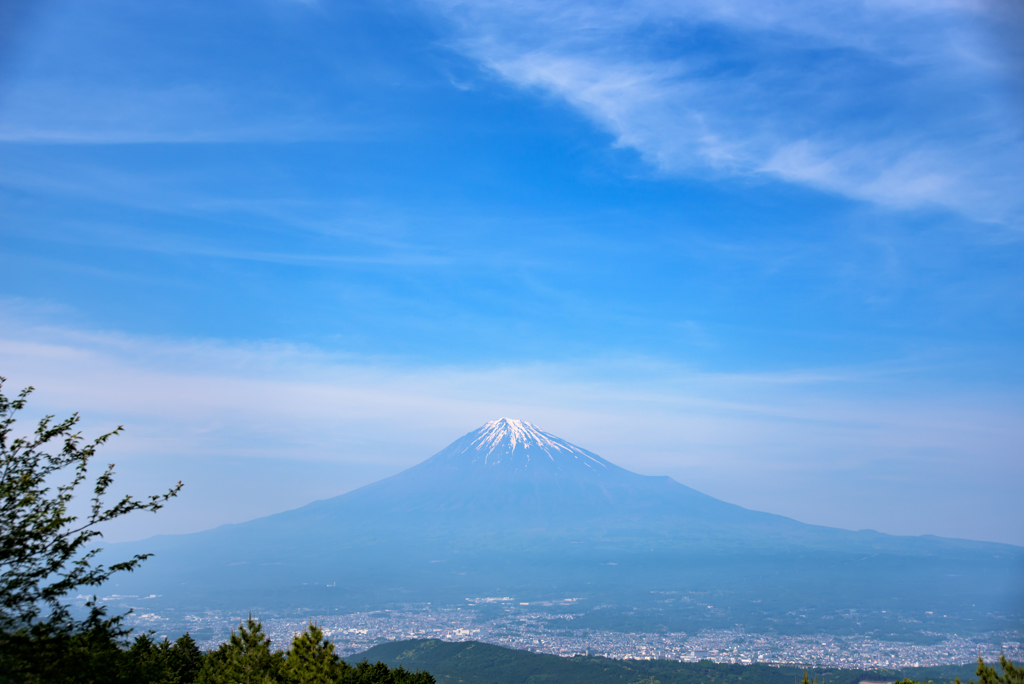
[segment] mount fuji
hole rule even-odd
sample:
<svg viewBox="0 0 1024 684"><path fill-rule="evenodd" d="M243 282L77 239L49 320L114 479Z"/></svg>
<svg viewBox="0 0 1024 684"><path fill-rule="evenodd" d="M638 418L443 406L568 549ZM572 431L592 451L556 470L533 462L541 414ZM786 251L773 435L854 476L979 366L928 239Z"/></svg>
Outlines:
<svg viewBox="0 0 1024 684"><path fill-rule="evenodd" d="M463 604L472 597L512 597L518 602L554 602L570 597L609 624L628 626L642 617L664 627L735 626L789 630L857 628L962 630L1019 629L1024 615L1024 547L932 537L905 537L816 526L723 502L665 477L637 475L524 421L501 418L467 434L427 460L393 476L342 495L268 517L188 535L162 536L110 548L112 554L152 552L156 555L134 574L117 580L116 594L159 595L162 605L183 610L207 608L357 610L402 603Z"/></svg>

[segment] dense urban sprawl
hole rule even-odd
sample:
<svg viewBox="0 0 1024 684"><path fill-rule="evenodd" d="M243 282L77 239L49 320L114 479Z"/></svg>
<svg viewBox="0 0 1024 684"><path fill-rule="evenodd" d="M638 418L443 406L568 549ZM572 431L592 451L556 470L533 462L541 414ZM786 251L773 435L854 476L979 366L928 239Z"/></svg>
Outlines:
<svg viewBox="0 0 1024 684"><path fill-rule="evenodd" d="M535 611L526 603L484 620L474 608L492 599L470 599L466 607L437 608L414 606L401 609L338 615L316 615L299 618L265 618L262 624L275 644L286 644L311 621L317 623L343 656L354 655L380 643L399 640L434 638L449 641L475 640L534 652L566 656L591 654L619 659L663 659L692 662L707 659L721 663L754 663L789 664L870 669L942 665L972 662L980 655L988 661L998 660L1000 650L1017 662L1024 656L1021 633L1005 632L971 636L943 635L940 641L929 645L880 640L871 636L838 636L825 634L796 636L756 634L740 629L703 630L698 633L629 633L573 628L579 614ZM151 613L137 613L131 617L134 626L161 634L187 630L196 635L201 647L208 650L222 643L245 616L210 613L174 619Z"/></svg>

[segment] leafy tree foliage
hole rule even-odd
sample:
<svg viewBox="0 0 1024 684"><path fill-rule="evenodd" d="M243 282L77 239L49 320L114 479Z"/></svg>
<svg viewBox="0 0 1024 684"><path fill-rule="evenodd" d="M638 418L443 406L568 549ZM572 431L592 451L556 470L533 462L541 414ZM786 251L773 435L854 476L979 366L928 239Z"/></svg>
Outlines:
<svg viewBox="0 0 1024 684"><path fill-rule="evenodd" d="M114 468L112 463L95 479L87 517L83 520L68 511L77 488L87 479L87 469L99 446L122 430L121 426L89 443L83 443L81 433L74 430L80 418L77 413L57 423L52 415L44 417L31 437L11 438L17 412L23 409L33 388L28 387L12 401L0 392L0 569L0 630L7 632L29 628L38 621L43 608L49 611L46 621L56 629L67 628L73 624L68 608L61 600L73 590L100 585L116 572L133 570L149 555L138 555L130 560L107 566L92 564L100 548L87 549L89 542L102 535L99 525L138 510L155 512L180 491L180 482L166 493L139 500L127 495L112 505L104 504L104 497L113 482ZM64 474L67 480L52 489L52 482ZM0 377L0 391L5 379Z"/></svg>
<svg viewBox="0 0 1024 684"><path fill-rule="evenodd" d="M52 415L42 418L31 437L13 437L17 413L23 409L33 388L25 388L13 400L1 393L5 379L0 376L0 681L37 682L66 682L117 681L123 660L122 647L129 632L123 625L123 616L110 616L94 599L86 604L86 618L74 618L64 598L74 590L100 585L117 572L133 570L148 557L144 554L108 567L95 562L100 549L89 544L102 534L98 526L138 510L156 512L181 490L180 482L165 493L138 500L129 495L109 504L104 500L113 482L114 467L111 463L94 480L86 516L81 517L70 512L71 503L82 484L88 479L88 468L99 447L121 431L121 427L86 443L75 429L79 419L77 413L59 422Z"/></svg>
<svg viewBox="0 0 1024 684"><path fill-rule="evenodd" d="M121 647L126 630L121 629L117 620L108 620L101 610L93 610L87 618L73 628L64 623L39 622L26 629L0 634L0 683L37 684L74 684L89 682L119 682L123 652Z"/></svg>

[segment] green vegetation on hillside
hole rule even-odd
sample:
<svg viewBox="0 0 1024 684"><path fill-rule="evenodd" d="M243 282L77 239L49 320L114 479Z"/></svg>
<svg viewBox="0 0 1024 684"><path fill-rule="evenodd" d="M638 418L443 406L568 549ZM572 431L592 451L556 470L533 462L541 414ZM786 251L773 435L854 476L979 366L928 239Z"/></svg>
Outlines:
<svg viewBox="0 0 1024 684"><path fill-rule="evenodd" d="M381 661L371 665L366 659L353 666L339 658L334 652L334 646L313 623L294 638L287 652L274 652L270 639L264 634L261 624L250 617L231 637L229 641L207 655L196 680L200 684L435 684L435 679L427 672L411 672L400 666L390 668Z"/></svg>
<svg viewBox="0 0 1024 684"><path fill-rule="evenodd" d="M952 666L928 668L907 668L901 671L883 670L850 670L831 668L812 668L780 667L763 664L720 664L705 660L695 663L668 661L616 660L600 657L577 656L569 658L521 651L479 642L446 642L438 640L410 640L379 645L349 660L368 658L394 666L398 665L430 671L439 683L482 684L539 684L543 682L562 684L641 684L647 682L665 684L793 684L806 674L824 684L858 684L862 681L892 681L904 678L936 684L952 684L961 677L966 681L976 670L971 666ZM992 679L982 672L983 663L975 672L981 677L981 684L1024 684L1018 679Z"/></svg>
<svg viewBox="0 0 1024 684"><path fill-rule="evenodd" d="M173 642L156 642L147 634L140 634L127 647L117 640L98 638L102 631L80 631L63 640L38 641L21 650L7 650L13 641L6 642L0 656L0 684L369 684L436 684L431 674L364 661L351 665L335 655L333 646L312 623L302 634L296 636L286 652L274 651L259 622L249 618L219 649L203 654L188 633Z"/></svg>

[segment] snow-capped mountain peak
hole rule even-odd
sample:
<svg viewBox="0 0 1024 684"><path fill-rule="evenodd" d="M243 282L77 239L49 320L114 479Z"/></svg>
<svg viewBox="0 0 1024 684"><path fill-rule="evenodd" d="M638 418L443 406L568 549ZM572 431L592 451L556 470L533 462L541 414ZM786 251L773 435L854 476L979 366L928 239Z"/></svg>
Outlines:
<svg viewBox="0 0 1024 684"><path fill-rule="evenodd" d="M506 445L512 449L520 445L528 449L532 445L547 451L552 449L583 452L572 445L562 441L556 437L548 435L529 422L504 417L497 420L488 422L476 432L480 435L473 441L473 446L482 451L487 450L489 454L502 445Z"/></svg>
<svg viewBox="0 0 1024 684"><path fill-rule="evenodd" d="M546 432L524 420L503 418L489 422L455 442L435 457L439 461L456 468L489 466L516 471L536 469L566 471L580 468L590 471L604 471L613 466L603 459L552 434Z"/></svg>

